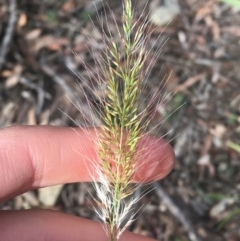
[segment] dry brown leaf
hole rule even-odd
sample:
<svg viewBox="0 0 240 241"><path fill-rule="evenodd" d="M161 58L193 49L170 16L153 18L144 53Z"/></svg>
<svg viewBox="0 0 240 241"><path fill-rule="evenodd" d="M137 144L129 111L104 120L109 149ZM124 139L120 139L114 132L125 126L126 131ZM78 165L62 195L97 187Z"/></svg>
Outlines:
<svg viewBox="0 0 240 241"><path fill-rule="evenodd" d="M213 20L212 16L207 16L205 19L205 20L207 24L207 26L209 26L211 28L214 40L216 41L220 40L220 35L221 31L219 26L216 21Z"/></svg>
<svg viewBox="0 0 240 241"><path fill-rule="evenodd" d="M37 41L32 50L36 52L45 47L48 48L52 50L60 50L63 45L68 45L69 41L67 38L55 38L51 35L47 35L39 39L39 41Z"/></svg>
<svg viewBox="0 0 240 241"><path fill-rule="evenodd" d="M34 40L40 36L42 32L42 29L34 29L30 31L25 35L25 37L26 39L30 41L30 40Z"/></svg>
<svg viewBox="0 0 240 241"><path fill-rule="evenodd" d="M12 75L6 80L5 85L6 88L11 88L15 86L19 81L21 76L21 74L23 70L23 66L19 65L17 65L13 70Z"/></svg>
<svg viewBox="0 0 240 241"><path fill-rule="evenodd" d="M68 0L70 1L66 1L64 4L63 3L62 10L68 12L72 10L74 7L75 9L75 2L72 0Z"/></svg>
<svg viewBox="0 0 240 241"><path fill-rule="evenodd" d="M184 84L179 85L176 89L176 91L184 91L195 84L199 81L201 81L206 75L206 73L202 73L200 74L190 78L183 83Z"/></svg>
<svg viewBox="0 0 240 241"><path fill-rule="evenodd" d="M206 4L197 11L195 19L198 22L199 21L212 12L212 7L216 1L217 0L210 0L212 1L207 1Z"/></svg>
<svg viewBox="0 0 240 241"><path fill-rule="evenodd" d="M48 49L53 51L57 51L61 49L62 44L58 43L60 42L56 43L57 42L50 44L47 46Z"/></svg>
<svg viewBox="0 0 240 241"><path fill-rule="evenodd" d="M206 154L202 156L198 159L197 164L200 166L199 175L200 180L203 180L204 176L205 170L207 170L210 177L212 178L214 177L216 172L215 167L211 162L211 157L209 153L206 153Z"/></svg>
<svg viewBox="0 0 240 241"><path fill-rule="evenodd" d="M12 75L12 71L8 70L3 70L0 74L1 77L6 78Z"/></svg>
<svg viewBox="0 0 240 241"><path fill-rule="evenodd" d="M17 24L19 28L20 26L20 28L26 25L27 23L27 15L25 13L21 13L19 18L18 20L18 24Z"/></svg>
<svg viewBox="0 0 240 241"><path fill-rule="evenodd" d="M219 41L221 37L221 30L219 26L216 21L213 21L212 28L213 37L215 41Z"/></svg>
<svg viewBox="0 0 240 241"><path fill-rule="evenodd" d="M35 110L36 109L32 108L28 111L28 125L36 125L37 123L35 114Z"/></svg>

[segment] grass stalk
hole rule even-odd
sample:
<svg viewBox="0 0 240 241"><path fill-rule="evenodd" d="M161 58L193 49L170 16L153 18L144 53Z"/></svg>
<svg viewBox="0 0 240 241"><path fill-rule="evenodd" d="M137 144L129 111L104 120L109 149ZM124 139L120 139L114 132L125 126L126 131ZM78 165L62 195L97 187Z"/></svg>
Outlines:
<svg viewBox="0 0 240 241"><path fill-rule="evenodd" d="M98 172L100 183L94 183L98 198L99 209L95 211L106 225L106 231L110 241L118 241L124 230L133 222L134 214L126 221L125 218L131 211L132 207L138 200L128 199L135 189L131 185L136 169L137 162L139 158L138 145L139 141L142 136L148 122L142 123L147 111L142 113L139 109L139 101L140 91L146 74L144 71L147 58L149 54L146 48L146 44L148 37L146 29L147 25L146 22L142 23L135 19L133 8L131 0L123 0L123 31L118 30L120 42L116 42L112 36L109 30L104 30L103 25L102 28L106 48L103 53L102 62L100 64L103 76L103 79L107 82L106 98L101 101L104 111L100 114L103 123L99 137L98 150L101 162Z"/></svg>

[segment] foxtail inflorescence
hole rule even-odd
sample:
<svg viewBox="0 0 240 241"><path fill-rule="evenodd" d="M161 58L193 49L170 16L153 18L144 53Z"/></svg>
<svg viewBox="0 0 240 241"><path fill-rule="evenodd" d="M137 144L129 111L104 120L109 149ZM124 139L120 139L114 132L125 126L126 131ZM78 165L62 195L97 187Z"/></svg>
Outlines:
<svg viewBox="0 0 240 241"><path fill-rule="evenodd" d="M139 98L143 83L146 78L150 64L148 60L151 52L146 47L150 34L147 29L148 21L135 20L133 8L131 0L123 0L123 30L118 30L118 38L121 41L115 41L110 31L104 29L101 23L105 49L100 53L102 54L101 61L96 61L99 66L101 77L99 83L102 79L106 83L105 98L100 100L102 110L97 109L98 114L102 122L98 136L98 141L97 150L100 160L100 165L96 168L97 180L94 184L97 195L96 201L98 206L95 210L100 218L104 222L104 227L110 241L117 241L125 229L133 222L135 215L131 213L133 205L139 200L129 197L137 187L131 184L135 174L139 157L142 153L139 149L139 142L145 131L151 118L144 118L150 113L148 108L144 110L139 110ZM151 103L147 105L150 107Z"/></svg>

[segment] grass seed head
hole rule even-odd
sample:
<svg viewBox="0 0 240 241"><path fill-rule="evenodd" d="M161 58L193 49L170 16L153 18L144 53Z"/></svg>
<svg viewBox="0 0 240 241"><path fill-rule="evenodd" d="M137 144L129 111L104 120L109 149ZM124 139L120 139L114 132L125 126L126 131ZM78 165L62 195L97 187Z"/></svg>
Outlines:
<svg viewBox="0 0 240 241"><path fill-rule="evenodd" d="M120 41L115 40L106 22L107 27L104 26L104 22L100 20L100 16L98 15L101 30L105 48L100 53L101 55L100 60L95 59L96 63L99 67L98 71L89 75L97 76L99 83L106 83L105 98L98 98L101 108L96 108L96 111L100 117L101 121L97 150L100 160L100 165L96 167L96 171L99 182L94 182L95 189L97 194L97 200L94 200L100 205L95 210L98 215L103 222L110 241L117 241L123 232L133 221L136 215L132 214L132 207L139 200L133 199L126 201L126 198L134 192L135 187L131 185L137 166L140 155L144 155L144 147L139 152L139 142L143 136L151 119L148 117L151 112L151 108L155 100L156 96L149 102L148 107L144 111L139 108L140 95L143 88L145 79L149 75L145 72L150 70L151 66L159 53L158 50L155 56L151 57L151 50L147 50L147 44L151 33L148 29L148 19L141 21L135 17L131 0L123 0L122 30L118 29L117 22L116 26ZM125 221L126 215L129 217L126 223ZM88 66L83 64L88 71ZM149 57L153 59L149 63ZM105 19L107 19L105 11Z"/></svg>

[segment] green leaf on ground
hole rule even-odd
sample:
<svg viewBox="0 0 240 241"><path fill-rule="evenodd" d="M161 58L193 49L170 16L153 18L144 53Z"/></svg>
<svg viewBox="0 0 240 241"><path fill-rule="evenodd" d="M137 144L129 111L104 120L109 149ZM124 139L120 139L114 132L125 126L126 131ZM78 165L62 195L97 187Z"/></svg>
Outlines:
<svg viewBox="0 0 240 241"><path fill-rule="evenodd" d="M240 8L240 0L219 0L230 5L233 7L235 7Z"/></svg>
<svg viewBox="0 0 240 241"><path fill-rule="evenodd" d="M230 148L234 150L239 153L240 153L240 145L231 141L227 141L226 145Z"/></svg>
<svg viewBox="0 0 240 241"><path fill-rule="evenodd" d="M220 230L221 229L235 217L239 215L240 215L240 207L235 208L228 216L227 214L227 217L223 219L220 223L217 228L217 230Z"/></svg>
<svg viewBox="0 0 240 241"><path fill-rule="evenodd" d="M55 22L57 19L57 12L54 10L48 10L46 13L46 15L49 21L50 20L51 22Z"/></svg>

